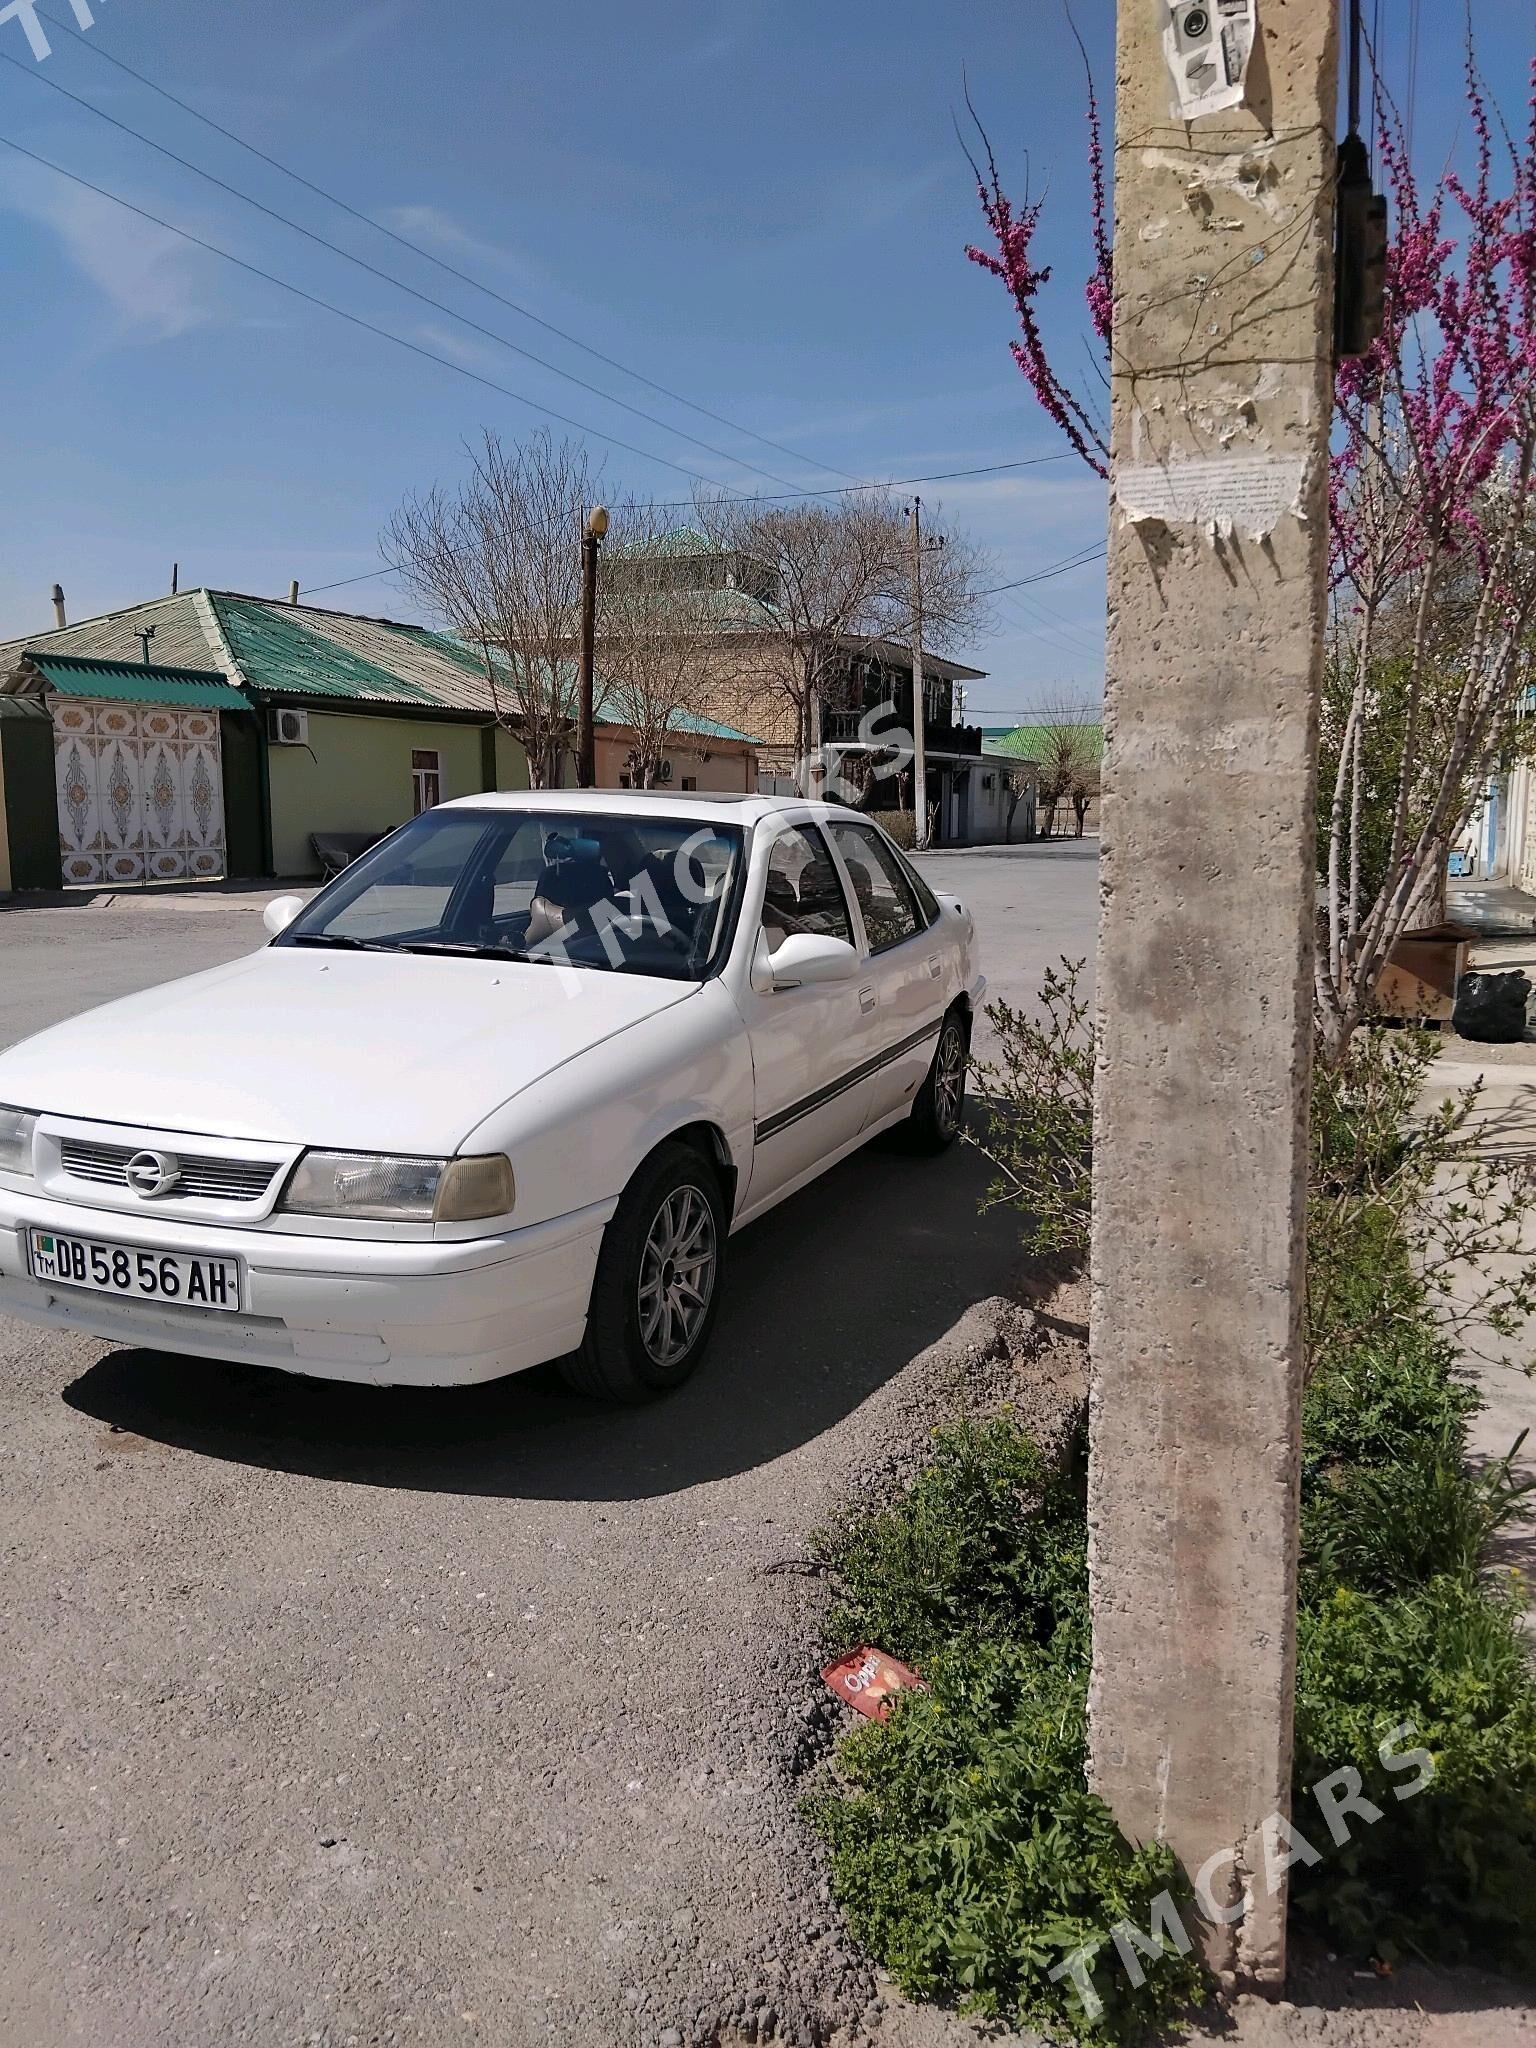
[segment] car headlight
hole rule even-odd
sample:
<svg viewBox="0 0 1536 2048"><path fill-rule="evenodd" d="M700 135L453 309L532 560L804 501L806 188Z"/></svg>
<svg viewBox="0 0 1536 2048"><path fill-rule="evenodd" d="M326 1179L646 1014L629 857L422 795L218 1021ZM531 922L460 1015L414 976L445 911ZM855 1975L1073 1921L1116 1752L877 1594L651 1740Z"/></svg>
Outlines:
<svg viewBox="0 0 1536 2048"><path fill-rule="evenodd" d="M515 1182L510 1162L503 1154L442 1159L312 1151L302 1157L281 1206L288 1213L351 1219L424 1223L480 1220L511 1213L515 1200Z"/></svg>
<svg viewBox="0 0 1536 2048"><path fill-rule="evenodd" d="M0 1105L0 1170L30 1176L33 1172L33 1140L37 1119L36 1114Z"/></svg>

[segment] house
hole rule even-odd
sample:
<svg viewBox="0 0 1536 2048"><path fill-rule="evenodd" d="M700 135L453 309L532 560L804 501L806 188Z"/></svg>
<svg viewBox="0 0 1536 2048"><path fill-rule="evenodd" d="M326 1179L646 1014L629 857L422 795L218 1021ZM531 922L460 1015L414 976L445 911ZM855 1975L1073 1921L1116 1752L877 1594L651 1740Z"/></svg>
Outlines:
<svg viewBox="0 0 1536 2048"><path fill-rule="evenodd" d="M526 758L514 735L496 722L481 663L445 637L415 626L199 588L0 646L0 695L45 707L50 714L55 858L30 811L21 831L8 803L11 887L316 874L311 832L382 833L447 795L527 786ZM8 792L17 740L34 784L40 767L37 730L12 717L0 733Z"/></svg>
<svg viewBox="0 0 1536 2048"><path fill-rule="evenodd" d="M0 646L0 890L214 879L317 876L311 833L382 834L447 797L529 786L526 755L480 650L418 626L223 591L197 588ZM757 779L754 743L738 729L699 720L667 756L678 787L753 788ZM598 724L599 778L617 787L635 737L619 724Z"/></svg>
<svg viewBox="0 0 1536 2048"><path fill-rule="evenodd" d="M803 746L794 705L786 697L762 686L762 649L778 636L773 580L761 565L686 526L647 548L644 558L647 585L706 594L705 629L719 638L709 708L720 719L758 733L760 787L767 792L792 792ZM878 771L885 757L879 734L914 730L912 656L905 644L850 635L840 644L840 663L820 706L820 746L829 766ZM925 737L928 803L938 844L970 844L986 807L982 787L980 730L963 722L956 697L959 686L983 680L986 673L929 653L924 660ZM900 787L873 807L889 810L912 809L911 768L902 771ZM605 573L612 579L626 574L626 556L617 550L608 557Z"/></svg>
<svg viewBox="0 0 1536 2048"><path fill-rule="evenodd" d="M1038 826L1038 770L1033 760L993 747L984 738L979 761L969 771L973 787L969 811L969 844L1027 843L1036 839Z"/></svg>
<svg viewBox="0 0 1536 2048"><path fill-rule="evenodd" d="M1000 759L1026 760L1034 764L1039 812L1038 827L1046 836L1067 836L1099 830L1100 786L1104 742L1101 724L1065 719L1001 728L988 728L984 736L984 748ZM1083 819L1079 828L1074 794L1084 800Z"/></svg>
<svg viewBox="0 0 1536 2048"><path fill-rule="evenodd" d="M689 712L676 712L669 726L670 742L661 763L659 783L669 788L742 794L758 792L760 742L736 728ZM625 721L613 688L599 677L594 688L596 781L599 788L629 788L636 784L636 752L639 736Z"/></svg>

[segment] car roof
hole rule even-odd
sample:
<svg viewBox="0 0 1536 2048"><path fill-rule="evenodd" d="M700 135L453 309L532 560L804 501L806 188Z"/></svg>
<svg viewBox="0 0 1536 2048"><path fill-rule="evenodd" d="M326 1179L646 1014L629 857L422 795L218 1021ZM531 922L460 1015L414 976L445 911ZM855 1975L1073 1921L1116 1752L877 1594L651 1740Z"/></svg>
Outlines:
<svg viewBox="0 0 1536 2048"><path fill-rule="evenodd" d="M596 813L608 816L658 817L705 820L714 812L728 813L734 821L750 825L783 813L813 819L855 816L846 806L791 797L753 793L612 790L600 788L490 792L451 799L439 808L458 809L538 811L551 814Z"/></svg>

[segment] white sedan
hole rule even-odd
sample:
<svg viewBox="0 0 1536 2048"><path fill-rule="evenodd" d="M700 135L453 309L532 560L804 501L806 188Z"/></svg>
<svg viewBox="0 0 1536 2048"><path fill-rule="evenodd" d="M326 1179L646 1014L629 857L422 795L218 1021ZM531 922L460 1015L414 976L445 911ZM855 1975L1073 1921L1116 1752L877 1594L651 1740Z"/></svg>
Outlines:
<svg viewBox="0 0 1536 2048"><path fill-rule="evenodd" d="M563 791L479 796L445 804L402 828L315 896L268 905L273 942L250 957L91 1011L0 1053L0 1312L101 1338L364 1383L426 1385L477 1383L557 1358L574 1386L609 1399L641 1400L686 1379L704 1350L720 1297L725 1239L883 1130L904 1123L924 1150L948 1147L962 1124L970 1026L983 994L968 911L932 890L878 826L841 807L779 799Z"/></svg>

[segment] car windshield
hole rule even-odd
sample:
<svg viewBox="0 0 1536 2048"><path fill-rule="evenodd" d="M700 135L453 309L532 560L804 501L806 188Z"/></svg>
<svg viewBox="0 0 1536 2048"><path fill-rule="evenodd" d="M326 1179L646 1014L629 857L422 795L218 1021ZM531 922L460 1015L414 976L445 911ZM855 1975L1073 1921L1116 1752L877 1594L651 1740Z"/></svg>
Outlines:
<svg viewBox="0 0 1536 2048"><path fill-rule="evenodd" d="M429 811L352 865L308 906L276 943L284 945L485 957L688 980L703 980L719 958L733 922L743 861L741 829L686 819L534 809Z"/></svg>

